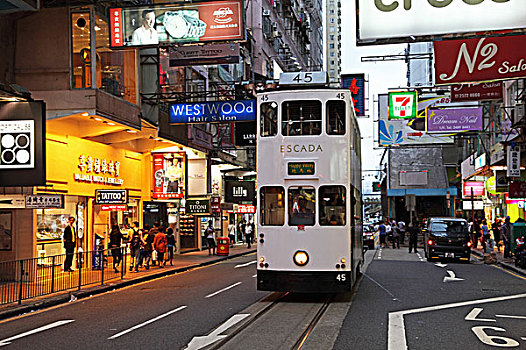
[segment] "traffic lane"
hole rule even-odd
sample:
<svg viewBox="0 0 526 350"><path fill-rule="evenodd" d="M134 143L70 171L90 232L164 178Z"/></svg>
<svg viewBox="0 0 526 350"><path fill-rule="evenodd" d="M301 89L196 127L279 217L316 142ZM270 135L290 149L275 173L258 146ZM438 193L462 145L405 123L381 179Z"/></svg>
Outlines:
<svg viewBox="0 0 526 350"><path fill-rule="evenodd" d="M462 349L469 348L476 349L501 347L526 348L526 301L526 297L517 299L489 302L484 302L484 298L475 304L459 307L452 305L442 310L418 312L404 316L407 344L409 349L425 349L433 348ZM454 336L451 335L454 329Z"/></svg>
<svg viewBox="0 0 526 350"><path fill-rule="evenodd" d="M146 341L150 344L163 345L169 340L171 344L183 346L196 334L203 334L228 317L258 300L267 293L256 292L254 276L256 272L254 263L235 269L236 265L249 263L255 260L255 255L225 261L218 264L141 284L53 309L30 316L3 323L0 332L0 340L28 330L63 319L72 319L76 321L58 329L53 329L18 340L12 346L30 346L37 344L43 348L69 347L90 348L97 346L109 347L136 346ZM183 306L188 308L176 312L111 341L107 340L111 336ZM237 286L213 297L204 298L210 294L238 282L243 282Z"/></svg>
<svg viewBox="0 0 526 350"><path fill-rule="evenodd" d="M448 264L444 267L439 267L431 263L394 261L383 261L373 260L363 277L342 327L335 345L335 349L348 349L348 344L355 344L366 349L373 349L386 348L387 338L388 313L396 311L482 298L521 293L524 289L524 281L494 267L478 264ZM454 271L456 276L465 280L453 282L444 282L444 277L449 276L447 270Z"/></svg>

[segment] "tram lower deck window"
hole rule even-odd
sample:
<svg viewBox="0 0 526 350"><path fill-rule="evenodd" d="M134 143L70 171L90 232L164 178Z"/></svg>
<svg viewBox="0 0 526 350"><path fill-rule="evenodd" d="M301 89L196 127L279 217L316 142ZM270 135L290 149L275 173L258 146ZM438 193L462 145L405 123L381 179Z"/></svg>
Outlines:
<svg viewBox="0 0 526 350"><path fill-rule="evenodd" d="M260 218L262 226L269 225L280 226L284 225L285 217L285 192L283 187L277 186L266 186L261 188L260 202Z"/></svg>
<svg viewBox="0 0 526 350"><path fill-rule="evenodd" d="M317 135L321 135L322 117L322 104L320 101L306 100L304 101L286 101L282 103L282 132L283 136L294 136Z"/></svg>
<svg viewBox="0 0 526 350"><path fill-rule="evenodd" d="M319 189L319 223L323 226L344 226L346 223L346 191L344 186L321 186Z"/></svg>
<svg viewBox="0 0 526 350"><path fill-rule="evenodd" d="M310 226L314 225L315 221L315 189L312 187L290 187L288 191L288 202L289 224L291 226L305 225Z"/></svg>

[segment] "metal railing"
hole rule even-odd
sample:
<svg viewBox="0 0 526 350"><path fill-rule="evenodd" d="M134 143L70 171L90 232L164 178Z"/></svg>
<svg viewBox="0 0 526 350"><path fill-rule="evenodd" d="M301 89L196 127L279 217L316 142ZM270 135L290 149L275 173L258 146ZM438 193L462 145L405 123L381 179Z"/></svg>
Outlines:
<svg viewBox="0 0 526 350"><path fill-rule="evenodd" d="M0 305L17 302L20 304L23 300L29 299L67 290L80 290L82 286L102 284L106 281L125 277L127 261L126 248L122 247L118 249L121 259L116 270L114 270L112 253L112 249L74 253L72 266L73 272L64 271L64 262L66 258L66 254L4 262L0 262ZM117 259L119 254L115 251Z"/></svg>

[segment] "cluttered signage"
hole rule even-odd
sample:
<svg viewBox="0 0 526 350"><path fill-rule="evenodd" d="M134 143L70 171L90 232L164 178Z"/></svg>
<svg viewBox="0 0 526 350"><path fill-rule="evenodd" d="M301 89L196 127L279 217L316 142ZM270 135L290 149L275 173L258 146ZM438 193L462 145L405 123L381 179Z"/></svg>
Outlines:
<svg viewBox="0 0 526 350"><path fill-rule="evenodd" d="M510 144L507 148L507 176L510 177L519 177L521 176L520 169L520 155L521 149L520 145L516 144Z"/></svg>
<svg viewBox="0 0 526 350"><path fill-rule="evenodd" d="M185 205L185 210L187 215L210 215L211 211L211 206L210 199L187 199Z"/></svg>
<svg viewBox="0 0 526 350"><path fill-rule="evenodd" d="M235 144L238 146L256 146L256 122L249 122L247 123L236 123L234 127L235 128L234 132L235 136Z"/></svg>
<svg viewBox="0 0 526 350"><path fill-rule="evenodd" d="M128 191L125 189L119 190L115 190L97 189L95 192L95 204L128 204Z"/></svg>
<svg viewBox="0 0 526 350"><path fill-rule="evenodd" d="M417 117L417 91L404 91L400 92L389 92L389 119L412 119Z"/></svg>
<svg viewBox="0 0 526 350"><path fill-rule="evenodd" d="M514 79L526 76L526 57L523 50L516 49L526 46L526 35L516 35L518 36L495 37L486 37L478 39L455 40L441 41L434 42L435 85L466 83L471 82ZM526 18L526 7L523 12Z"/></svg>
<svg viewBox="0 0 526 350"><path fill-rule="evenodd" d="M40 194L38 195L25 195L25 208L36 209L64 209L64 195L60 194Z"/></svg>
<svg viewBox="0 0 526 350"><path fill-rule="evenodd" d="M471 198L472 196L476 197L483 196L485 193L485 182L473 181L465 181L463 185L463 198Z"/></svg>
<svg viewBox="0 0 526 350"><path fill-rule="evenodd" d="M479 131L483 129L483 113L482 106L478 108L457 108L435 109L428 109L426 121L426 132L431 133L453 133L471 131Z"/></svg>
<svg viewBox="0 0 526 350"><path fill-rule="evenodd" d="M152 198L157 199L164 199L185 198L186 188L186 152L178 152L152 153L153 165L153 175L154 173Z"/></svg>
<svg viewBox="0 0 526 350"><path fill-rule="evenodd" d="M228 64L238 63L240 55L239 43L230 43L228 44L209 44L201 46L178 46L169 48L169 63L170 67L174 67L194 65Z"/></svg>
<svg viewBox="0 0 526 350"><path fill-rule="evenodd" d="M454 102L472 101L491 100L498 100L503 98L503 87L501 81L497 81L495 82L490 82L467 84L454 85L451 89L451 100Z"/></svg>
<svg viewBox="0 0 526 350"><path fill-rule="evenodd" d="M142 46L152 46L162 44L232 41L233 40L244 40L243 0L230 0L226 1L201 1L197 3L175 4L153 4L144 6L109 8L110 26L110 44L112 49L119 48Z"/></svg>
<svg viewBox="0 0 526 350"><path fill-rule="evenodd" d="M450 37L459 33L468 33L480 31L486 32L490 31L523 28L526 22L526 1L493 0L390 0L357 0L357 45L370 45L386 43L429 41L443 37Z"/></svg>
<svg viewBox="0 0 526 350"><path fill-rule="evenodd" d="M200 102L196 103L190 103L172 104L170 107L170 124L199 123L204 123L208 122L217 123L245 121L256 121L256 100L236 100L234 101Z"/></svg>
<svg viewBox="0 0 526 350"><path fill-rule="evenodd" d="M41 101L25 102L14 101L12 102L0 102L0 184L3 186L29 186L44 185L46 181L45 160L45 103Z"/></svg>
<svg viewBox="0 0 526 350"><path fill-rule="evenodd" d="M341 85L343 89L350 89L354 108L356 116L365 116L365 74L361 73L362 74L343 74L341 77Z"/></svg>

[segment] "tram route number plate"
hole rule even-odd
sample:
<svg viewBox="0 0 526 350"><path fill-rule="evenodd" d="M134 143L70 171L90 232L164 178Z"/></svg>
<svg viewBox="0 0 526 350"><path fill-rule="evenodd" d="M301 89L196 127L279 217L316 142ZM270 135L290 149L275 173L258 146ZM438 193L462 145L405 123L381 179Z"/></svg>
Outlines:
<svg viewBox="0 0 526 350"><path fill-rule="evenodd" d="M336 283L339 284L345 284L349 283L349 281L350 275L347 273L339 273L337 274L336 275Z"/></svg>
<svg viewBox="0 0 526 350"><path fill-rule="evenodd" d="M313 162L289 162L288 165L288 175L314 175L315 171L315 163Z"/></svg>

